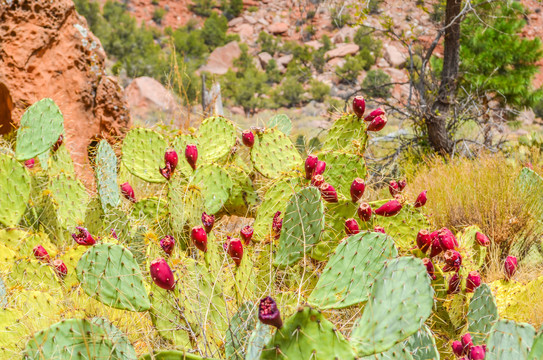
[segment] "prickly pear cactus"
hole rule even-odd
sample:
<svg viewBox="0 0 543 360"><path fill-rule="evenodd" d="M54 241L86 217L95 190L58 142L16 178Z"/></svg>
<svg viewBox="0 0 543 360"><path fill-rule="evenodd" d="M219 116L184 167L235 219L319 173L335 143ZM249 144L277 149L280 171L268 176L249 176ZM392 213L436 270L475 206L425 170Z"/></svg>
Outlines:
<svg viewBox="0 0 543 360"><path fill-rule="evenodd" d="M531 350L528 357L528 360L537 360L543 358L543 327L541 327L538 334L534 340Z"/></svg>
<svg viewBox="0 0 543 360"><path fill-rule="evenodd" d="M412 356L414 360L440 360L440 355L436 346L435 336L427 325L422 325L422 327L406 341L406 346Z"/></svg>
<svg viewBox="0 0 543 360"><path fill-rule="evenodd" d="M192 168L186 160L185 157L185 151L187 144L196 145L199 150L199 153L197 165L203 160L201 154L198 144L198 138L190 134L183 134L176 137L172 145L178 155L179 161L177 167L175 171L181 173L186 178L190 177L193 172Z"/></svg>
<svg viewBox="0 0 543 360"><path fill-rule="evenodd" d="M135 203L132 209L131 214L132 218L136 220L140 220L153 225L157 223L168 215L168 206L166 198L158 197L150 197L142 199Z"/></svg>
<svg viewBox="0 0 543 360"><path fill-rule="evenodd" d="M120 203L120 189L117 183L117 160L114 151L106 140L101 140L98 146L96 157L96 176L98 192L104 212L107 212L110 207L117 207Z"/></svg>
<svg viewBox="0 0 543 360"><path fill-rule="evenodd" d="M48 291L51 293L56 293L61 291L61 284L60 284L57 276L52 268L48 265L33 259L22 259L17 261L16 261L11 270L9 277L9 282L11 286L15 286L29 290L44 291Z"/></svg>
<svg viewBox="0 0 543 360"><path fill-rule="evenodd" d="M318 155L319 159L326 162L326 170L324 174L326 181L335 187L336 191L347 199L351 199L350 192L350 186L355 178L359 178L364 179L366 176L366 166L364 158L359 155L335 151L337 152L327 152Z"/></svg>
<svg viewBox="0 0 543 360"><path fill-rule="evenodd" d="M174 179L169 183L168 200L168 206L171 218L173 230L182 233L186 225L192 227L200 223L201 215L204 210L205 203L205 199L200 189L194 186L188 186Z"/></svg>
<svg viewBox="0 0 543 360"><path fill-rule="evenodd" d="M51 179L48 185L48 194L53 206L55 213L51 215L57 221L59 226L63 229L72 229L84 222L86 208L88 201L88 195L86 189L80 181L70 178L65 174L59 174L58 176Z"/></svg>
<svg viewBox="0 0 543 360"><path fill-rule="evenodd" d="M316 306L321 309L342 308L364 302L368 299L373 283L384 267L386 261L398 255L392 238L382 233L362 232L361 233L345 238L328 262L326 267L322 273L316 286L308 300L309 304Z"/></svg>
<svg viewBox="0 0 543 360"><path fill-rule="evenodd" d="M0 307L6 307L7 305L7 295L6 286L1 276L0 277Z"/></svg>
<svg viewBox="0 0 543 360"><path fill-rule="evenodd" d="M58 175L63 173L72 178L75 178L75 170L74 165L67 147L63 144L51 155L47 152L41 155L47 155L46 160L42 163L40 159L40 163L46 165L45 168L42 164L42 168L47 171L48 177L54 177Z"/></svg>
<svg viewBox="0 0 543 360"><path fill-rule="evenodd" d="M366 133L366 125L362 119L357 117L355 114L346 114L336 120L330 129L323 143L321 151L343 151L361 155L364 153L368 137Z"/></svg>
<svg viewBox="0 0 543 360"><path fill-rule="evenodd" d="M288 137L281 132L275 129L269 129L261 133L255 135L255 142L251 150L251 159L256 170L264 176L271 179L279 177L283 173L285 173L302 166L303 162L298 152Z"/></svg>
<svg viewBox="0 0 543 360"><path fill-rule="evenodd" d="M10 156L4 154L0 154L0 223L6 226L15 226L19 222L25 211L28 200L29 202L31 187L31 180L29 175L23 166Z"/></svg>
<svg viewBox="0 0 543 360"><path fill-rule="evenodd" d="M260 322L258 322L255 328L251 334L247 342L245 360L259 360L261 356L262 352L266 345L270 340L272 336L271 331L271 327Z"/></svg>
<svg viewBox="0 0 543 360"><path fill-rule="evenodd" d="M27 334L27 330L22 321L24 318L24 314L17 310L6 308L0 308L0 358L5 359L13 358L15 354L20 354L21 339L23 339Z"/></svg>
<svg viewBox="0 0 543 360"><path fill-rule="evenodd" d="M236 136L235 125L229 120L221 116L215 116L206 119L203 121L198 130L198 163L212 163L227 156L236 142Z"/></svg>
<svg viewBox="0 0 543 360"><path fill-rule="evenodd" d="M123 142L122 151L122 162L129 172L138 177L146 181L153 183L159 183L167 181L158 169L164 167L164 156L167 146L167 144L163 136L149 129L135 128L128 132Z"/></svg>
<svg viewBox="0 0 543 360"><path fill-rule="evenodd" d="M221 209L230 196L232 188L232 181L227 172L217 165L211 164L198 167L191 179L191 185L196 187L200 190L204 197L204 209L209 214L214 214Z"/></svg>
<svg viewBox="0 0 543 360"><path fill-rule="evenodd" d="M530 324L518 323L508 320L498 320L492 328L489 334L487 344L487 352L484 360L502 360L527 359L534 340L535 330Z"/></svg>
<svg viewBox="0 0 543 360"><path fill-rule="evenodd" d="M242 216L246 215L250 208L251 208L258 204L259 198L255 190L252 181L246 172L242 169L234 165L230 165L226 169L232 181L233 185L231 191L230 196L224 205L225 208L228 213Z"/></svg>
<svg viewBox="0 0 543 360"><path fill-rule="evenodd" d="M111 357L124 360L136 360L137 358L136 353L134 348L125 335L121 331L108 321L104 318L91 318L91 323L100 327L106 332L107 336L112 343L113 349Z"/></svg>
<svg viewBox="0 0 543 360"><path fill-rule="evenodd" d="M255 305L249 302L243 304L238 311L232 318L228 329L226 335L225 353L227 358L234 360L236 359L241 360L245 360L245 350L247 347L247 343L252 332L257 322L256 317L257 308L256 310Z"/></svg>
<svg viewBox="0 0 543 360"><path fill-rule="evenodd" d="M475 291L471 299L467 315L468 321L468 330L472 337L474 344L481 345L485 342L487 336L495 322L498 320L498 311L496 303L490 287L486 284L481 284Z"/></svg>
<svg viewBox="0 0 543 360"><path fill-rule="evenodd" d="M269 119L267 124L267 128L275 128L283 133L288 136L291 132L292 128L292 123L290 119L287 115L283 114L278 114L273 116Z"/></svg>
<svg viewBox="0 0 543 360"><path fill-rule="evenodd" d="M21 118L19 129L17 133L16 150L15 150L17 160L22 161L30 159L47 151L56 143L59 137L64 131L64 119L58 107L52 99L46 98L35 103L27 109Z"/></svg>
<svg viewBox="0 0 543 360"><path fill-rule="evenodd" d="M359 358L362 360L413 360L414 358L403 343L398 343L390 349L384 352L377 354L365 357Z"/></svg>

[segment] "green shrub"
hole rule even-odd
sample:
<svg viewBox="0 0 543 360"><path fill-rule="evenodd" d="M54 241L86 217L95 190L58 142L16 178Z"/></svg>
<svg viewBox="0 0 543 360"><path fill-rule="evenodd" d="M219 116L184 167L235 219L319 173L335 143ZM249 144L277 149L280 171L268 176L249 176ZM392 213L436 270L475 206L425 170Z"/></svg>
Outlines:
<svg viewBox="0 0 543 360"><path fill-rule="evenodd" d="M342 83L353 84L355 83L362 70L363 70L365 65L365 61L355 56L348 55L344 58L346 60L344 65L340 67L338 66L335 71L339 78Z"/></svg>
<svg viewBox="0 0 543 360"><path fill-rule="evenodd" d="M391 80L390 76L386 73L380 69L375 70L369 70L362 84L362 89L364 87L365 93L368 97L375 98L381 98L385 99L391 96L391 91L393 86L394 85L390 84Z"/></svg>
<svg viewBox="0 0 543 360"><path fill-rule="evenodd" d="M210 16L213 12L213 8L215 5L215 1L213 0L192 0L192 5L190 6L190 10L196 14L202 16L206 17Z"/></svg>
<svg viewBox="0 0 543 360"><path fill-rule="evenodd" d="M240 15L243 10L243 1L241 0L222 0L222 4L221 9L223 13L223 15L229 19L231 19L236 17Z"/></svg>
<svg viewBox="0 0 543 360"><path fill-rule="evenodd" d="M317 50L312 53L312 64L315 69L318 73L322 73L325 65L326 63L325 54L326 50L322 46L321 48Z"/></svg>
<svg viewBox="0 0 543 360"><path fill-rule="evenodd" d="M152 0L151 3L151 4L157 6L155 5L159 5L159 0Z"/></svg>
<svg viewBox="0 0 543 360"><path fill-rule="evenodd" d="M341 7L331 8L332 25L336 27L337 28L341 28L346 25L351 21L351 17L348 11L350 11L345 6Z"/></svg>
<svg viewBox="0 0 543 360"><path fill-rule="evenodd" d="M536 116L543 119L543 99L542 99L534 105L533 110Z"/></svg>
<svg viewBox="0 0 543 360"><path fill-rule="evenodd" d="M311 79L312 75L311 69L299 60L295 59L289 63L286 71L285 76L289 77L293 77L297 79L299 83L305 83Z"/></svg>
<svg viewBox="0 0 543 360"><path fill-rule="evenodd" d="M258 37L257 42L260 46L262 52L266 52L273 56L278 51L281 46L280 41L273 36L263 31L261 31Z"/></svg>
<svg viewBox="0 0 543 360"><path fill-rule="evenodd" d="M166 10L162 8L159 7L155 9L153 13L152 20L157 24L161 24L163 18L166 13Z"/></svg>
<svg viewBox="0 0 543 360"><path fill-rule="evenodd" d="M368 10L370 14L377 14L379 11L379 7L382 2L382 0L369 0L368 6Z"/></svg>
<svg viewBox="0 0 543 360"><path fill-rule="evenodd" d="M275 59L271 59L268 63L265 70L266 73L268 78L268 82L273 84L274 83L278 83L281 81L282 75L278 68L277 63Z"/></svg>
<svg viewBox="0 0 543 360"><path fill-rule="evenodd" d="M287 54L292 54L294 59L295 60L299 60L307 65L311 61L312 57L310 47L306 45L301 45L294 41L288 41L283 44L281 51Z"/></svg>
<svg viewBox="0 0 543 360"><path fill-rule="evenodd" d="M302 85L296 77L292 76L286 76L281 84L274 89L271 93L272 100L277 104L284 107L297 106L302 102L303 98L304 89Z"/></svg>
<svg viewBox="0 0 543 360"><path fill-rule="evenodd" d="M206 45L211 49L221 46L225 44L227 39L226 32L228 28L228 22L225 17L213 12L205 21L202 30L202 38Z"/></svg>
<svg viewBox="0 0 543 360"><path fill-rule="evenodd" d="M313 100L315 100L319 102L323 102L325 98L329 95L330 91L330 86L326 84L315 79L313 79L310 83L310 92Z"/></svg>
<svg viewBox="0 0 543 360"><path fill-rule="evenodd" d="M380 40L376 39L372 36L373 30L363 26L357 30L352 41L360 47L360 52L356 55L365 62L364 69L369 70L371 66L375 64L377 59L380 55L382 44Z"/></svg>

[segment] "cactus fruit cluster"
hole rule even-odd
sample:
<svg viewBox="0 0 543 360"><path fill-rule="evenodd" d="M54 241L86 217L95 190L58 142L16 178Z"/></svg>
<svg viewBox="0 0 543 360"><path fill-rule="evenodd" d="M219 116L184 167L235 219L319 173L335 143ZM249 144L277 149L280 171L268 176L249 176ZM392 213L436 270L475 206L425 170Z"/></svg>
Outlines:
<svg viewBox="0 0 543 360"><path fill-rule="evenodd" d="M350 112L337 119L324 138L321 149L303 159L289 138L292 125L284 114L271 118L267 127L239 130L234 123L219 115L204 120L198 129L184 134L140 128L131 129L120 146L100 140L93 163L97 189L86 189L76 177L65 143L63 115L50 98L30 106L21 120L14 148L0 154L0 358L51 359L237 359L419 359L543 359L543 335L528 324L502 319L493 284L484 284L481 279L491 240L473 225L456 234L447 228L431 229L423 209L432 196L423 190L414 200L406 195L407 180L392 180L389 184L390 199L368 200L364 154L371 132L379 131L388 123L385 111L377 108L366 114L366 101L356 96ZM503 260L503 282L513 284L519 261L512 255ZM250 221L230 227L234 215ZM537 289L538 279L525 291Z"/></svg>

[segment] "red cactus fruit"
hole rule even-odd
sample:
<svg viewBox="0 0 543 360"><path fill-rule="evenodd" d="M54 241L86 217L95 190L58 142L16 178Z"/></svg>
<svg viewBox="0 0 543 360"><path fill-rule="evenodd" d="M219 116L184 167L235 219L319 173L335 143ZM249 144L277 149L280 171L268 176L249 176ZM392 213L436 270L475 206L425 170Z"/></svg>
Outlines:
<svg viewBox="0 0 543 360"><path fill-rule="evenodd" d="M369 115L364 118L364 121L369 122L371 122L374 118L378 116L385 115L385 111L380 108L377 108L369 113Z"/></svg>
<svg viewBox="0 0 543 360"><path fill-rule="evenodd" d="M170 180L172 173L169 167L165 166L167 167L161 168L159 168L159 170L162 176L168 180Z"/></svg>
<svg viewBox="0 0 543 360"><path fill-rule="evenodd" d="M243 255L243 245L240 239L236 238L234 238L229 241L228 246L228 253L229 255L233 260L238 267L240 266Z"/></svg>
<svg viewBox="0 0 543 360"><path fill-rule="evenodd" d="M387 119L386 115L383 114L374 118L368 125L367 127L367 131L377 132L383 129L387 123Z"/></svg>
<svg viewBox="0 0 543 360"><path fill-rule="evenodd" d="M258 317L261 322L266 325L273 326L279 329L282 327L283 323L276 303L272 297L268 296L260 300L259 308Z"/></svg>
<svg viewBox="0 0 543 360"><path fill-rule="evenodd" d="M504 267L506 278L508 279L512 278L516 271L518 266L518 262L516 257L512 256L507 256L506 260L505 261Z"/></svg>
<svg viewBox="0 0 543 360"><path fill-rule="evenodd" d="M57 259L52 262L52 264L53 268L56 274L62 279L63 279L66 277L68 270L66 266L62 260L61 259Z"/></svg>
<svg viewBox="0 0 543 360"><path fill-rule="evenodd" d="M480 232L476 232L475 237L476 240L479 245L482 246L486 247L490 245L490 241L486 235Z"/></svg>
<svg viewBox="0 0 543 360"><path fill-rule="evenodd" d="M319 189L321 193L322 198L326 201L331 203L335 203L338 202L337 192L333 186L325 182L319 187Z"/></svg>
<svg viewBox="0 0 543 360"><path fill-rule="evenodd" d="M378 215L388 217L396 215L400 212L402 208L402 205L398 200L394 199L389 201L377 209L375 210L375 214Z"/></svg>
<svg viewBox="0 0 543 360"><path fill-rule="evenodd" d="M454 354L458 357L461 357L463 354L464 353L463 348L461 341L453 341L451 345L452 350Z"/></svg>
<svg viewBox="0 0 543 360"><path fill-rule="evenodd" d="M242 133L242 141L244 145L251 148L254 144L254 140L255 141L253 132L249 130L244 130Z"/></svg>
<svg viewBox="0 0 543 360"><path fill-rule="evenodd" d="M483 346L474 346L470 349L468 357L469 359L470 360L483 360L485 357L485 352L486 352Z"/></svg>
<svg viewBox="0 0 543 360"><path fill-rule="evenodd" d="M202 223L206 233L210 233L213 228L215 221L215 216L213 215L209 215L205 212L203 212L201 218Z"/></svg>
<svg viewBox="0 0 543 360"><path fill-rule="evenodd" d="M399 186L397 181L393 180L389 182L389 191L392 196L394 196L400 192Z"/></svg>
<svg viewBox="0 0 543 360"><path fill-rule="evenodd" d="M436 279L434 266L432 262L429 258L425 258L421 260L423 261L423 263L427 270L427 272L431 279L434 280Z"/></svg>
<svg viewBox="0 0 543 360"><path fill-rule="evenodd" d="M455 273L449 280L448 294L455 294L460 292L461 278L461 276L457 273Z"/></svg>
<svg viewBox="0 0 543 360"><path fill-rule="evenodd" d="M326 168L326 163L327 162L318 160L315 166L314 173L313 171L313 176L319 175L323 175L324 172Z"/></svg>
<svg viewBox="0 0 543 360"><path fill-rule="evenodd" d="M33 249L33 253L36 259L43 262L50 262L50 257L48 253L42 245L36 245Z"/></svg>
<svg viewBox="0 0 543 360"><path fill-rule="evenodd" d="M110 237L115 239L118 240L118 236L115 230L116 229L111 228L113 229L110 229Z"/></svg>
<svg viewBox="0 0 543 360"><path fill-rule="evenodd" d="M202 226L196 226L191 229L191 237L195 246L201 251L203 252L207 252L207 234L205 230Z"/></svg>
<svg viewBox="0 0 543 360"><path fill-rule="evenodd" d="M76 227L76 228L79 232L78 234L72 233L71 235L74 240L80 245L87 246L91 246L95 244L96 242L95 240L87 229L82 227Z"/></svg>
<svg viewBox="0 0 543 360"><path fill-rule="evenodd" d="M383 227L379 226L375 226L373 230L373 232L377 232L381 233L386 234L385 229Z"/></svg>
<svg viewBox="0 0 543 360"><path fill-rule="evenodd" d="M365 202L360 204L357 210L357 213L359 217L361 220L362 221L366 222L370 220L372 215L372 210L371 206L367 203L366 204Z"/></svg>
<svg viewBox="0 0 543 360"><path fill-rule="evenodd" d="M444 259L446 264L443 269L444 272L448 272L453 271L457 272L459 269L462 263L462 257L460 253L458 251L454 250L447 250L444 255Z"/></svg>
<svg viewBox="0 0 543 360"><path fill-rule="evenodd" d="M167 263L164 258L157 258L151 262L150 267L150 274L155 284L161 288L168 290L174 290L175 286L175 279L172 271L170 267Z"/></svg>
<svg viewBox="0 0 543 360"><path fill-rule="evenodd" d="M432 240L429 231L425 229L421 229L417 235L416 242L418 247L422 252L426 253L430 247L432 243Z"/></svg>
<svg viewBox="0 0 543 360"><path fill-rule="evenodd" d="M189 143L186 147L185 152L185 157L187 161L194 171L195 169L196 171L196 164L198 157L198 151L196 145L190 144Z"/></svg>
<svg viewBox="0 0 543 360"><path fill-rule="evenodd" d="M452 232L448 229L444 227L439 230L438 229L437 235L441 247L443 251L450 250L454 249L458 244L456 238Z"/></svg>
<svg viewBox="0 0 543 360"><path fill-rule="evenodd" d="M120 189L123 196L128 200L132 202L136 202L135 195L134 191L131 185L127 182L126 182L122 184L121 183Z"/></svg>
<svg viewBox="0 0 543 360"><path fill-rule="evenodd" d="M466 281L466 287L465 291L468 293L472 292L481 285L481 278L480 274L476 271L471 271L468 275Z"/></svg>
<svg viewBox="0 0 543 360"><path fill-rule="evenodd" d="M398 185L400 192L403 191L407 184L407 182L404 178L403 180L398 181Z"/></svg>
<svg viewBox="0 0 543 360"><path fill-rule="evenodd" d="M359 226L356 220L352 218L345 220L345 231L348 236L356 234L360 232Z"/></svg>
<svg viewBox="0 0 543 360"><path fill-rule="evenodd" d="M430 257L432 258L440 254L443 250L439 241L439 239L437 235L439 231L435 231L429 234L432 242L431 244L431 248Z"/></svg>
<svg viewBox="0 0 543 360"><path fill-rule="evenodd" d="M353 110L354 112L358 118L362 118L364 114L366 106L366 104L365 100L363 96L356 96L353 100Z"/></svg>
<svg viewBox="0 0 543 360"><path fill-rule="evenodd" d="M274 214L272 225L272 234L275 240L279 239L281 232L283 220L284 219L280 218L281 213L282 212L278 211Z"/></svg>
<svg viewBox="0 0 543 360"><path fill-rule="evenodd" d="M160 245L166 254L171 255L171 254L173 251L175 244L175 240L172 235L168 235L166 236L160 240Z"/></svg>
<svg viewBox="0 0 543 360"><path fill-rule="evenodd" d="M414 207L417 208L421 207L425 205L427 201L427 190L424 190L418 195L414 204Z"/></svg>
<svg viewBox="0 0 543 360"><path fill-rule="evenodd" d="M176 151L172 149L170 149L165 152L164 158L166 166L167 168L168 166L172 174L175 170L178 163L178 156Z"/></svg>
<svg viewBox="0 0 543 360"><path fill-rule="evenodd" d="M461 337L461 342L463 349L463 353L465 354L469 354L469 350L473 347L473 343L471 335L468 332Z"/></svg>
<svg viewBox="0 0 543 360"><path fill-rule="evenodd" d="M355 203L359 201L364 193L365 189L365 184L363 179L359 178L355 178L352 183L350 188L350 192L352 200Z"/></svg>
<svg viewBox="0 0 543 360"><path fill-rule="evenodd" d="M312 179L315 170L317 165L318 159L318 157L313 155L309 155L306 159L304 166L305 170L305 178L309 180L310 179Z"/></svg>
<svg viewBox="0 0 543 360"><path fill-rule="evenodd" d="M31 159L29 159L24 162L24 164L27 168L32 169L34 167L35 163L35 159L33 158Z"/></svg>
<svg viewBox="0 0 543 360"><path fill-rule="evenodd" d="M63 135L61 134L54 145L52 147L52 151L53 153L57 151L63 143Z"/></svg>
<svg viewBox="0 0 543 360"><path fill-rule="evenodd" d="M249 245L250 242L254 232L254 229L250 226L244 226L240 231L240 235L243 240L244 245Z"/></svg>
<svg viewBox="0 0 543 360"><path fill-rule="evenodd" d="M314 175L311 180L311 184L316 187L320 187L324 182L324 177L321 175Z"/></svg>

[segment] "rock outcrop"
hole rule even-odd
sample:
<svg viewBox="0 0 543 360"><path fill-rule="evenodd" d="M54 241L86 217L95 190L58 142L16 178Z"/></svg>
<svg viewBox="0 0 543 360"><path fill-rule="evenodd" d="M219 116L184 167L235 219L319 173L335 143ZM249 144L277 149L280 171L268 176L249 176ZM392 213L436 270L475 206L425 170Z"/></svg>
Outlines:
<svg viewBox="0 0 543 360"><path fill-rule="evenodd" d="M241 50L238 43L235 40L229 43L212 51L208 58L207 63L198 70L201 72L205 71L213 74L224 75L228 70L233 67L234 60L238 58L241 54Z"/></svg>
<svg viewBox="0 0 543 360"><path fill-rule="evenodd" d="M131 124L129 111L124 98L123 90L118 84L116 79L105 75L105 53L99 41L88 29L85 19L78 15L71 0L13 0L0 2L0 112L2 131L8 131L19 122L21 116L27 107L40 99L48 97L54 99L65 117L66 137L65 142L71 153L78 172L87 183L92 182L92 176L88 167L87 148L92 141L103 137L112 142L117 141L125 132Z"/></svg>
<svg viewBox="0 0 543 360"><path fill-rule="evenodd" d="M135 121L139 121L148 125L154 125L154 120L159 120L153 118L153 113L161 113L173 118L181 109L174 95L159 82L151 77L138 77L131 82L126 88L125 92L127 101L130 108L131 114Z"/></svg>

